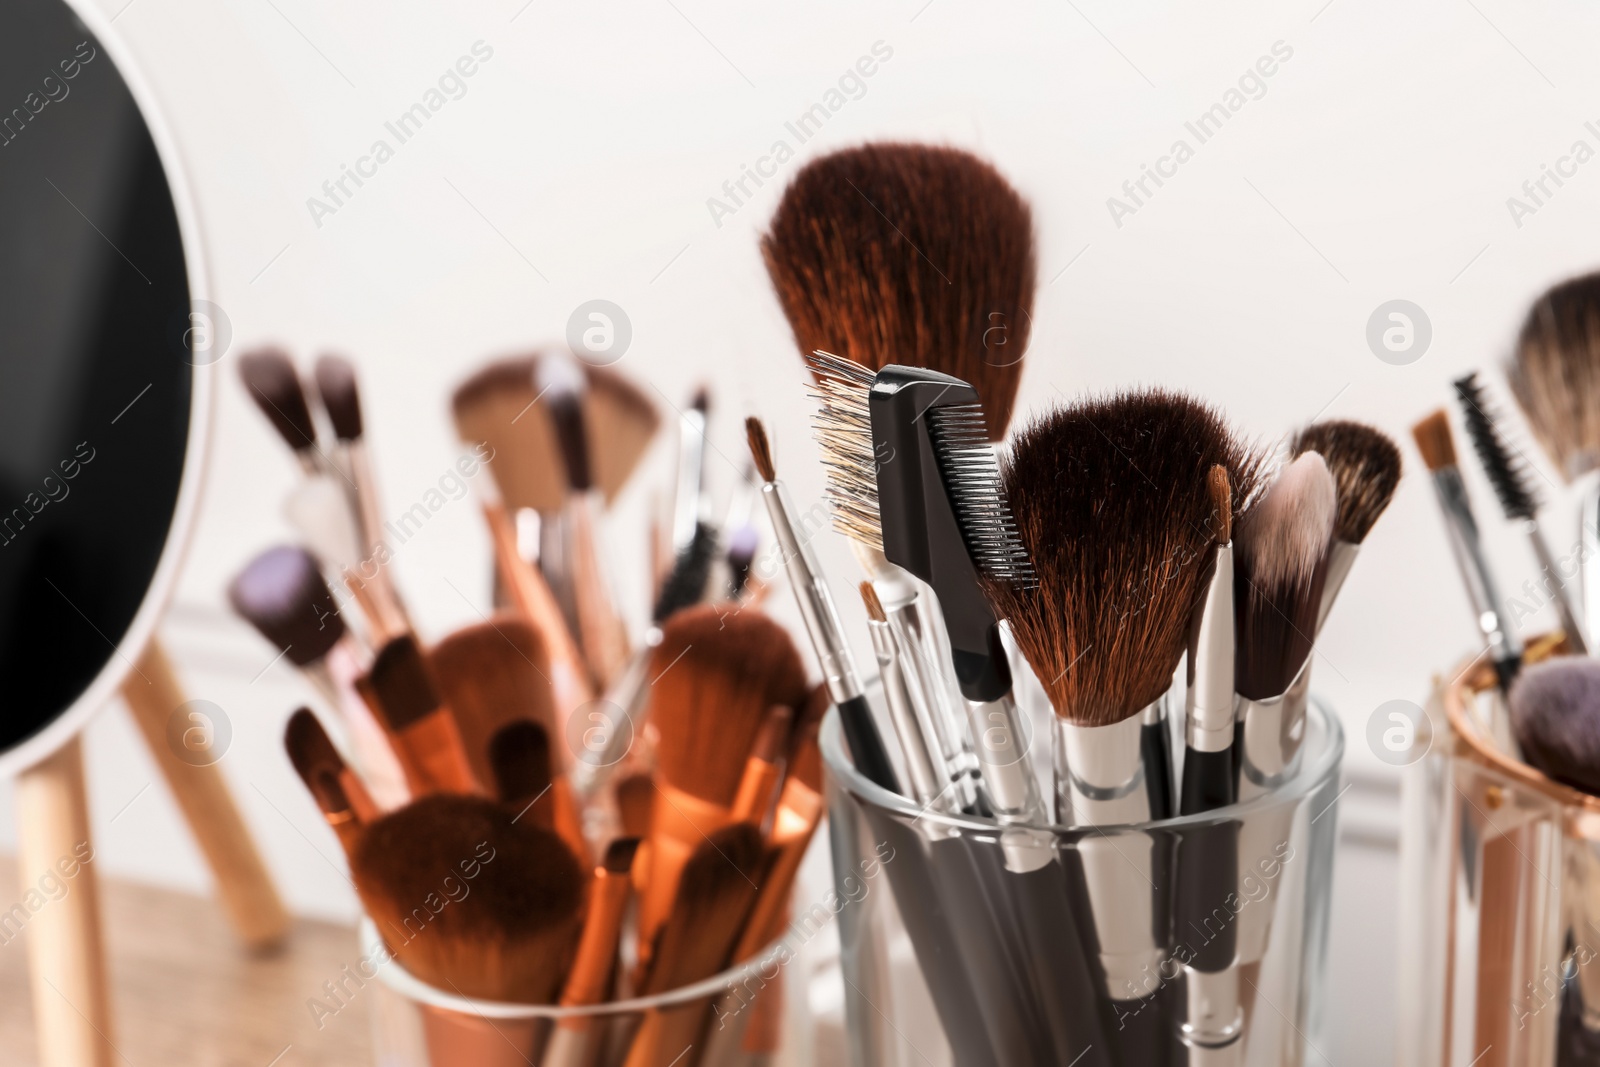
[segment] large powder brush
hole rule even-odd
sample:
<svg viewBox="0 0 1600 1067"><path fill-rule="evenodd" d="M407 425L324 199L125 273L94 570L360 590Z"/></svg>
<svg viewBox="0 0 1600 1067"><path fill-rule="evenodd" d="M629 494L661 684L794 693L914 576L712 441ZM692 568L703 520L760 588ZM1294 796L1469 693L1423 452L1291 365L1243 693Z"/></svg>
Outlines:
<svg viewBox="0 0 1600 1067"><path fill-rule="evenodd" d="M803 167L786 191L761 246L768 270L802 355L825 349L875 370L891 364L925 367L971 382L983 400L989 437L999 440L1009 422L1029 338L1036 271L1032 216L1028 204L991 165L958 148L879 142L820 157Z"/></svg>
<svg viewBox="0 0 1600 1067"><path fill-rule="evenodd" d="M1261 458L1234 437L1215 410L1180 394L1154 390L1096 399L1051 412L1018 432L1004 467L1005 490L1019 534L1036 571L1037 583L991 583L991 591L1059 716L1087 727L1118 722L1152 703L1168 689L1187 642L1191 611L1199 592L1215 537L1209 481L1211 467L1220 464L1228 473L1235 510L1254 496L1260 476Z"/></svg>

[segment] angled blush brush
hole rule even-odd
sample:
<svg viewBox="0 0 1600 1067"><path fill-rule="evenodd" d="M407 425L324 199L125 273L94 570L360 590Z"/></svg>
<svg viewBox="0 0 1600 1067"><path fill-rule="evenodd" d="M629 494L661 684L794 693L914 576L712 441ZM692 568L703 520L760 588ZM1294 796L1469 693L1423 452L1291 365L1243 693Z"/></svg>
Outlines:
<svg viewBox="0 0 1600 1067"><path fill-rule="evenodd" d="M466 755L464 743L450 708L443 702L425 659L413 636L405 635L393 639L378 652L370 670L356 685L388 733L414 796L423 796L434 792L482 793Z"/></svg>
<svg viewBox="0 0 1600 1067"><path fill-rule="evenodd" d="M574 358L549 353L537 363L536 385L554 429L568 485L564 505L556 517L561 526L560 540L566 554L578 637L591 673L602 688L621 671L629 653L625 627L613 604L601 563L596 517L599 501L593 484L589 433L585 413L587 383Z"/></svg>
<svg viewBox="0 0 1600 1067"><path fill-rule="evenodd" d="M381 813L358 775L347 766L320 723L309 709L302 707L291 716L285 730L285 749L298 774L316 800L326 820L337 836L347 856L352 852L365 826L379 817Z"/></svg>
<svg viewBox="0 0 1600 1067"><path fill-rule="evenodd" d="M1529 310L1522 325L1507 375L1512 391L1537 438L1568 484L1582 483L1579 511L1581 613L1587 628L1588 647L1600 649L1600 481L1593 474L1600 466L1600 272L1568 280L1545 291Z"/></svg>
<svg viewBox="0 0 1600 1067"><path fill-rule="evenodd" d="M347 732L357 765L383 810L392 809L410 798L403 772L383 730L353 688L354 680L366 670L369 660L346 627L343 618L314 557L298 546L279 546L261 552L248 563L232 581L227 592L231 606L287 659L322 697L327 708L338 712Z"/></svg>
<svg viewBox="0 0 1600 1067"><path fill-rule="evenodd" d="M1568 647L1574 654L1587 655L1589 650L1586 630L1579 620L1565 587L1562 572L1542 531L1538 516L1541 502L1531 479L1528 465L1519 454L1515 454L1499 427L1497 418L1474 372L1454 382L1466 430L1508 522L1520 526L1528 538L1541 571L1541 584L1555 602Z"/></svg>
<svg viewBox="0 0 1600 1067"><path fill-rule="evenodd" d="M865 776L882 787L899 793L900 785L864 693L849 645L845 639L835 602L809 540L800 536L794 506L783 483L778 481L769 439L759 418L746 419L748 443L762 484L762 493L794 595L831 696L837 708L854 763Z"/></svg>
<svg viewBox="0 0 1600 1067"><path fill-rule="evenodd" d="M393 634L410 630L410 622L386 562L389 557L383 534L383 521L376 480L366 444L359 386L353 366L340 356L326 355L319 358L313 371L317 392L337 440L331 463L340 474L360 538L360 555L354 568L356 580L374 587L374 599L383 617L383 632Z"/></svg>
<svg viewBox="0 0 1600 1067"><path fill-rule="evenodd" d="M1478 526L1457 461L1453 439L1446 411L1442 408L1413 426L1412 434L1431 477L1451 548L1478 626L1488 649L1503 693L1508 691L1521 665L1522 650L1483 547Z"/></svg>

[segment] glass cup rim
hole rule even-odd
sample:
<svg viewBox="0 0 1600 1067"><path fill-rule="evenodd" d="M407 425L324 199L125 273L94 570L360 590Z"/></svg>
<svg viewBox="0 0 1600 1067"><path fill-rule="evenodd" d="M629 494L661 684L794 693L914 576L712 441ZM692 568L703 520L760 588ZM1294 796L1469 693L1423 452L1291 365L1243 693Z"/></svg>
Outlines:
<svg viewBox="0 0 1600 1067"><path fill-rule="evenodd" d="M566 1007L556 1004L526 1004L473 998L440 990L410 973L387 947L371 917L363 914L359 923L359 936L365 959L377 959L377 978L386 986L409 1001L470 1016L494 1020L604 1018L635 1014L655 1009L671 1007L728 993L753 977L767 984L774 977L760 973L775 963L781 967L788 960L778 958L786 949L791 960L796 953L787 944L788 930L748 960L698 982L651 996L609 1001L600 1004Z"/></svg>
<svg viewBox="0 0 1600 1067"><path fill-rule="evenodd" d="M860 801L910 821L968 833L989 834L1014 830L1038 831L1060 838L1074 839L1092 834L1100 837L1109 832L1156 829L1176 830L1235 821L1251 813L1298 801L1338 773L1344 751L1345 737L1341 722L1321 696L1313 693L1308 697L1306 738L1294 774L1268 791L1250 799L1219 809L1146 823L1080 827L1049 823L999 823L992 819L930 810L908 798L887 790L861 775L846 753L837 708L827 711L818 737L823 760L831 777Z"/></svg>

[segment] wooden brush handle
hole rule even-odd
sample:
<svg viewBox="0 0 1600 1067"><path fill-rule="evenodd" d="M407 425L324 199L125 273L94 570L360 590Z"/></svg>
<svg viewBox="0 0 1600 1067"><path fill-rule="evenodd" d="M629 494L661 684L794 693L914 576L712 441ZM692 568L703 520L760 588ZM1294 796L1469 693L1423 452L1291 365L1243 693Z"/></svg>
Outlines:
<svg viewBox="0 0 1600 1067"><path fill-rule="evenodd" d="M136 669L123 684L122 696L212 872L225 909L238 937L253 950L264 950L280 944L287 935L290 920L252 837L215 762L196 766L177 757L168 742L168 719L187 700L172 666L157 639L151 639Z"/></svg>
<svg viewBox="0 0 1600 1067"><path fill-rule="evenodd" d="M564 728L566 717L594 698L595 693L582 656L550 588L543 578L517 551L515 530L505 506L496 502L485 502L484 511L494 548L496 561L516 607L530 626L544 638L548 651L557 705L557 729Z"/></svg>
<svg viewBox="0 0 1600 1067"><path fill-rule="evenodd" d="M49 757L18 776L14 787L23 898L37 899L57 884L67 887L60 899L49 899L26 921L27 939L40 1067L111 1067L118 1057L111 1038L111 1020L97 889L85 793L80 741L75 737Z"/></svg>

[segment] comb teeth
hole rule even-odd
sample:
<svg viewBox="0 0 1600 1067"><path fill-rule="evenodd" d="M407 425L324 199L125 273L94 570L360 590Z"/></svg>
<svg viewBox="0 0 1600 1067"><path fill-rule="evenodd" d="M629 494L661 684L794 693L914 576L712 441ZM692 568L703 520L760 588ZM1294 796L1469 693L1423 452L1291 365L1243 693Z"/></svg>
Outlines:
<svg viewBox="0 0 1600 1067"><path fill-rule="evenodd" d="M822 450L827 479L826 496L830 504L836 531L879 552L883 549L876 470L868 396L875 377L872 371L852 361L818 350L806 359L817 376L817 385L808 392L819 404L813 419L813 434Z"/></svg>
<svg viewBox="0 0 1600 1067"><path fill-rule="evenodd" d="M1454 382L1463 415L1464 427L1507 518L1513 520L1533 518L1540 502L1530 479L1527 465L1509 446L1496 423L1496 415L1475 372Z"/></svg>
<svg viewBox="0 0 1600 1067"><path fill-rule="evenodd" d="M982 404L964 403L929 409L926 415L935 454L963 539L974 563L985 577L1031 589L1037 582L1036 575L1004 495L997 458L989 441Z"/></svg>

